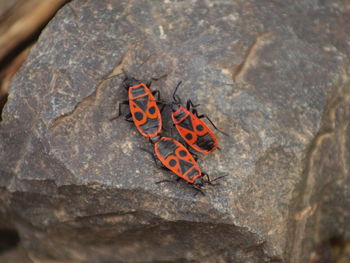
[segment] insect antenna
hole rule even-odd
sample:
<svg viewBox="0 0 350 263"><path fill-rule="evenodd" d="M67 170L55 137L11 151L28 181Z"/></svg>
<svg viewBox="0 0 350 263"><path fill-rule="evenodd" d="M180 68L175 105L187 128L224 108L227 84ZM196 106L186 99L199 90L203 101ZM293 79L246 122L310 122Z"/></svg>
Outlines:
<svg viewBox="0 0 350 263"><path fill-rule="evenodd" d="M210 181L211 183L215 181L223 178L229 175L227 173L226 175L220 176Z"/></svg>
<svg viewBox="0 0 350 263"><path fill-rule="evenodd" d="M226 175L220 176L212 180L210 178L208 174L204 173L203 172L203 176L206 176L207 178L204 182L208 184L209 185L217 185L219 184L214 184L213 182L223 178L227 176L228 176L228 174Z"/></svg>
<svg viewBox="0 0 350 263"><path fill-rule="evenodd" d="M179 85L180 86L182 82L181 80L177 85L173 93L173 96L172 96L175 103L181 103L181 101L179 97L179 96L176 95L176 93L178 89Z"/></svg>

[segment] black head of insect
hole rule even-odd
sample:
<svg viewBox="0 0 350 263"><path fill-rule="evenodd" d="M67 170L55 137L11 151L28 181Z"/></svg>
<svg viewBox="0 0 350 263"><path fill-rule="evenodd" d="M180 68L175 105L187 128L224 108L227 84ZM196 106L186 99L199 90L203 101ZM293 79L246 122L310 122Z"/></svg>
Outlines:
<svg viewBox="0 0 350 263"><path fill-rule="evenodd" d="M194 185L200 187L201 187L208 183L208 180L205 179L203 175L199 177L195 179L195 180L193 184Z"/></svg>
<svg viewBox="0 0 350 263"><path fill-rule="evenodd" d="M178 95L176 95L176 93L178 89L179 85L180 86L182 82L181 80L177 85L173 93L172 98L173 96L173 100L170 104L170 105L172 112L176 112L180 107L181 105L181 101Z"/></svg>

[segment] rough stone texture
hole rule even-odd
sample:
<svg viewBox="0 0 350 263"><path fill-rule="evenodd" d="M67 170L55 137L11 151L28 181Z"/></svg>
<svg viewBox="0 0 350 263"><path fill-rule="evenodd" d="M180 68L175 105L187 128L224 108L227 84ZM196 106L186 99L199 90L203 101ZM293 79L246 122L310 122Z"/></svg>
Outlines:
<svg viewBox="0 0 350 263"><path fill-rule="evenodd" d="M70 262L308 262L314 249L321 241L335 236L349 239L350 99L349 80L350 28L348 27L350 8L346 1L162 1L77 1L63 7L47 27L11 86L9 100L3 113L0 138L0 184L2 202L21 236L22 244L33 262L61 261ZM201 104L200 110L208 114L220 128L230 134L229 138L219 135L222 150L201 158L200 166L212 176L230 174L218 186L205 189L207 196L193 196L193 190L184 183L157 185L153 183L172 176L155 167L151 157L138 149L152 146L129 124L121 119L113 122L108 121L116 112L116 102L126 99L126 91L119 88L122 76L105 79L122 71L145 81L154 78L153 87L160 90L164 99L168 99L177 82L184 81L179 93L183 100L189 98ZM171 126L170 119L166 116L164 123L168 135Z"/></svg>
<svg viewBox="0 0 350 263"><path fill-rule="evenodd" d="M21 247L19 247L15 249L10 249L0 254L0 262L9 263L17 263L15 262L22 263L34 263L28 257L26 250L25 250Z"/></svg>

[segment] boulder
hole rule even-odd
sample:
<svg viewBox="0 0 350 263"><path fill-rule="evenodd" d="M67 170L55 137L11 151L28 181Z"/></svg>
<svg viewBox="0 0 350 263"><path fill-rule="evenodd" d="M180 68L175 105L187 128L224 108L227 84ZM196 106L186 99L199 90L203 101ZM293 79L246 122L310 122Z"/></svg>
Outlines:
<svg viewBox="0 0 350 263"><path fill-rule="evenodd" d="M349 69L350 44L346 42L350 29L345 26L349 12L346 1L224 1L106 1L75 0L63 7L46 27L25 63L12 82L0 125L0 202L19 234L23 248L34 262L161 262L308 262L319 243L334 236L349 239L350 100ZM125 74L146 82L153 79L152 88L160 91L162 100L170 102L173 89L179 81L184 82L177 93L184 102L188 99L200 104L198 112L209 115L214 124L230 136L217 133L221 150L199 158L199 166L212 177L228 174L217 186L204 188L205 196L198 194L185 182L154 184L162 179L176 179L173 175L156 167L150 155L139 148L152 149L152 145L138 133L134 126L120 118L110 121L118 112L118 102L127 99L127 92L120 87ZM164 136L170 136L172 127L169 109L163 111Z"/></svg>

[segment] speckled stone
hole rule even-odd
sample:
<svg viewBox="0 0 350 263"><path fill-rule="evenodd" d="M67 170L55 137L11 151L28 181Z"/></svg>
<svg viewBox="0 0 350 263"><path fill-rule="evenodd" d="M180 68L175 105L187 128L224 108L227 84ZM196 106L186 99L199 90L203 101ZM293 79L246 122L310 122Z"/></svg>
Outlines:
<svg viewBox="0 0 350 263"><path fill-rule="evenodd" d="M75 0L63 7L45 29L30 55L12 83L0 128L0 199L21 237L21 244L34 262L45 262L49 259L70 262L292 262L307 262L318 243L335 235L349 239L350 97L349 81L350 27L345 26L349 20L350 6L344 1L270 1L266 0L246 1L111 1ZM178 93L184 102L189 98L202 105L198 107L200 113L208 114L215 124L230 136L218 134L221 150L207 156L200 156L199 165L213 177L228 174L218 186L205 188L206 196L194 195L194 190L182 181L176 184L155 184L158 180L176 178L171 174L157 168L150 155L139 149L152 147L132 125L121 118L114 121L108 120L117 113L117 102L125 100L128 94L120 86L124 72L136 78L147 81L153 78L152 88L160 90L163 100L170 100L173 89L179 81L184 81ZM171 122L168 108L164 112L164 135L170 136Z"/></svg>

